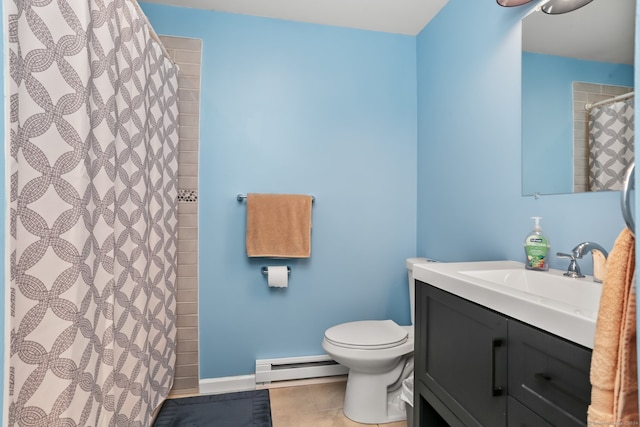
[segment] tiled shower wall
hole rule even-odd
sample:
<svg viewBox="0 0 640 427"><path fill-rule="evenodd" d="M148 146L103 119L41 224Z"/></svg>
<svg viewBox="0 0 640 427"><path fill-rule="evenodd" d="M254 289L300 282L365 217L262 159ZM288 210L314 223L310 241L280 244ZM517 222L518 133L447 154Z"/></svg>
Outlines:
<svg viewBox="0 0 640 427"><path fill-rule="evenodd" d="M198 365L199 361L198 348L198 278L197 274L198 244L198 163L199 141L199 109L202 41L198 39L164 36L159 36L172 59L179 65L179 157L178 180L178 253L177 288L177 355L174 384L170 394L175 395L197 393L199 380Z"/></svg>
<svg viewBox="0 0 640 427"><path fill-rule="evenodd" d="M578 82L573 82L574 149L574 192L584 192L589 191L589 185L588 181L589 171L589 150L588 113L585 109L586 104L602 101L606 99L633 91L633 87L606 85Z"/></svg>

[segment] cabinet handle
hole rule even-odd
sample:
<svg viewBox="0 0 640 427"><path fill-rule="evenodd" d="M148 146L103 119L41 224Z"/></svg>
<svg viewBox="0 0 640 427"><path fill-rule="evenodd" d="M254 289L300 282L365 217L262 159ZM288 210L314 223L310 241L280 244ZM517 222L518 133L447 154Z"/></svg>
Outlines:
<svg viewBox="0 0 640 427"><path fill-rule="evenodd" d="M588 405L588 402L586 402L582 399L570 391L555 382L553 382L551 376L548 374L542 372L540 373L535 373L534 377L541 382L568 397L584 405Z"/></svg>
<svg viewBox="0 0 640 427"><path fill-rule="evenodd" d="M496 386L495 380L496 374L496 348L501 347L502 345L502 339L492 339L491 358L491 391L493 396L499 396L502 394L503 390L501 386Z"/></svg>

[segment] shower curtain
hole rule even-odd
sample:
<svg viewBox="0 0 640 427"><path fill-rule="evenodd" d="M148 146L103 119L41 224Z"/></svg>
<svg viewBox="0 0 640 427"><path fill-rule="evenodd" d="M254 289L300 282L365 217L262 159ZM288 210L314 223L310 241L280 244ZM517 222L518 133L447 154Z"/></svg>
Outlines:
<svg viewBox="0 0 640 427"><path fill-rule="evenodd" d="M175 298L177 211L177 69L168 59L134 0L83 0L61 1L12 0L7 2L10 66L10 317L9 426L149 426L153 410L158 407L172 386L175 357Z"/></svg>
<svg viewBox="0 0 640 427"><path fill-rule="evenodd" d="M591 191L614 190L622 190L624 178L627 167L634 161L634 97L625 100L603 105L590 110L589 115L589 182Z"/></svg>

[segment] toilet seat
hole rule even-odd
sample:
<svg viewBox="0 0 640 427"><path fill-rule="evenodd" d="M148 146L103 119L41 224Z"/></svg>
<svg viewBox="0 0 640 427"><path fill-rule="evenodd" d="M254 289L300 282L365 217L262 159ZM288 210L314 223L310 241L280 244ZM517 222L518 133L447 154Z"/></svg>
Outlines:
<svg viewBox="0 0 640 427"><path fill-rule="evenodd" d="M409 337L407 330L401 327L391 320L375 320L371 321L357 321L340 324L330 328L325 333L325 340L330 343L338 347L369 350L374 350L392 348L405 343Z"/></svg>

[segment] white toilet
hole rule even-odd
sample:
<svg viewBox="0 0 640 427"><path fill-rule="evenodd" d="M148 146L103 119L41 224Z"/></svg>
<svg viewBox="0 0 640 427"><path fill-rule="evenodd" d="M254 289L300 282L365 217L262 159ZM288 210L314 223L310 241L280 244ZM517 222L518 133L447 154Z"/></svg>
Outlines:
<svg viewBox="0 0 640 427"><path fill-rule="evenodd" d="M400 399L402 381L413 374L414 328L414 299L415 291L413 277L413 266L430 261L424 258L409 258L406 262L408 272L411 314L411 326L400 326L391 320L374 320L350 322L333 326L326 331L322 345L324 350L337 362L349 368L348 378L343 409L346 416L354 421L367 424L388 423L406 419L405 405Z"/></svg>

